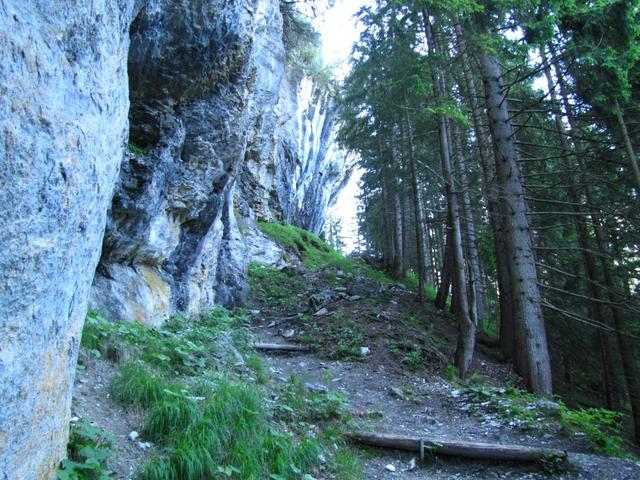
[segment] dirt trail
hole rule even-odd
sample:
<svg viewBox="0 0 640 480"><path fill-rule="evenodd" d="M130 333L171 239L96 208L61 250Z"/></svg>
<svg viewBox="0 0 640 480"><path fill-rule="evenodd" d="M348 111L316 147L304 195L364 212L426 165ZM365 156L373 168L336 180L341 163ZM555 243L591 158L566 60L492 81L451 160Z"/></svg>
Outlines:
<svg viewBox="0 0 640 480"><path fill-rule="evenodd" d="M386 433L418 435L471 441L525 445L556 448L570 452L570 462L576 467L574 472L561 475L546 475L533 465L464 460L451 458L429 458L422 463L415 455L395 451L369 450L365 455L365 471L367 479L531 479L562 478L636 480L640 478L640 466L634 463L591 454L585 439L581 437L569 438L559 433L559 429L549 425L548 433L526 433L488 413L473 416L458 387L447 382L435 373L405 374L379 351L385 343L368 338L372 344L370 355L359 361L334 361L321 358L318 353L263 354L275 382L285 382L292 373L305 382L323 385L329 389L341 392L349 399L351 409L357 416L365 414L374 430ZM291 337L291 331L298 332L305 328L297 324L272 326L268 319L256 324L255 332L260 341L277 343L296 342L296 336ZM484 359L475 367L489 371L502 368ZM341 306L353 310L353 303L338 302L330 305L329 309L339 314ZM386 469L392 464L395 472ZM410 469L415 458L416 468Z"/></svg>

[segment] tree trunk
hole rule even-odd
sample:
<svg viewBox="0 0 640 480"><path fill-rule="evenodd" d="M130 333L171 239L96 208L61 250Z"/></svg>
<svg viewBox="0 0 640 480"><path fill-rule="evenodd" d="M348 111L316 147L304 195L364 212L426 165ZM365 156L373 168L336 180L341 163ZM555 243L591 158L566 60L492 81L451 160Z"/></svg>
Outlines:
<svg viewBox="0 0 640 480"><path fill-rule="evenodd" d="M478 92L473 76L467 51L467 44L462 25L456 24L456 34L461 57L468 98L472 107L472 119L479 152L490 225L496 258L496 270L500 310L500 325L499 329L500 343L503 354L508 358L512 358L515 341L514 316L509 263L510 262L502 232L502 221L495 179L495 172L491 165L491 157L490 144L485 131L482 127L482 119L483 113L478 101Z"/></svg>
<svg viewBox="0 0 640 480"><path fill-rule="evenodd" d="M585 211L579 206L582 202L580 196L572 184L567 189L574 213L575 228L587 277L587 287L592 298L596 321L606 327L610 327L607 319L599 286L601 283L596 272L594 259L591 253L593 249L585 220ZM598 333L602 355L603 369L604 396L606 408L611 409L615 407L616 398L620 397L616 393L615 369L610 335L605 331L600 330ZM554 118L559 141L562 149L561 156L568 171L573 171L573 162L569 156L570 147L567 141L568 134L562 122L562 117L555 113ZM546 67L544 71L550 95L551 105L559 107L550 68ZM541 51L542 57L546 62L544 51Z"/></svg>
<svg viewBox="0 0 640 480"><path fill-rule="evenodd" d="M418 301L424 304L425 277L424 254L424 243L422 235L423 232L422 225L424 221L422 213L420 189L418 183L414 146L413 142L411 125L408 116L406 108L405 111L405 133L407 137L410 170L414 204L415 220L416 249L418 272ZM405 104L407 103L405 98Z"/></svg>
<svg viewBox="0 0 640 480"><path fill-rule="evenodd" d="M502 81L502 70L496 59L482 50L479 54L480 69L483 80L491 134L493 139L494 156L502 210L505 214L503 220L503 228L511 263L511 274L515 319L517 323L516 334L516 351L521 354L522 372L528 389L537 394L552 395L551 369L544 320L542 314L540 293L533 249L533 242L527 212L524 188L519 167L513 129L511 124L505 90Z"/></svg>
<svg viewBox="0 0 640 480"><path fill-rule="evenodd" d="M405 275L404 268L405 261L404 258L404 250L403 230L402 226L403 218L400 195L398 190L400 186L396 183L393 195L394 217L395 222L394 227L394 232L396 248L396 256L393 275L397 279L403 279Z"/></svg>
<svg viewBox="0 0 640 480"><path fill-rule="evenodd" d="M640 445L640 385L636 373L633 349L624 333L625 329L625 322L620 311L615 305L618 301L616 288L611 271L605 243L605 236L598 218L592 215L592 223L607 293L607 299L612 303L611 308L627 387L634 424L634 434L636 443ZM553 65L557 76L563 103L564 110L571 128L570 133L573 144L577 154L578 164L581 170L581 181L588 205L595 205L588 181L588 172L581 144L575 133L580 131L574 117L567 87L561 72L555 52L551 49Z"/></svg>
<svg viewBox="0 0 640 480"><path fill-rule="evenodd" d="M451 229L451 244L454 285L454 291L456 296L455 307L455 314L458 324L458 347L456 353L456 361L459 378L465 379L470 368L475 346L475 334L478 319L474 316L476 307L470 308L469 295L473 298L474 291L469 289L470 285L468 283L461 224L461 209L452 174L453 170L447 120L444 115L438 114L438 123L441 163ZM430 22L427 12L423 10L423 23L430 53L436 54L433 28ZM444 97L441 79L434 70L432 78L436 105L440 103Z"/></svg>
<svg viewBox="0 0 640 480"><path fill-rule="evenodd" d="M383 220L385 235L385 239L382 250L384 266L385 271L390 271L393 263L393 259L395 255L394 240L391 222L392 219L390 207L389 190L388 184L389 176L386 165L385 157L380 129L378 129L377 136L377 148L378 160L382 174L381 183L381 189L383 200Z"/></svg>
<svg viewBox="0 0 640 480"><path fill-rule="evenodd" d="M632 169L639 195L640 193L640 169L638 165L637 157L630 138L618 100L616 98L615 103L615 111L616 117L624 143L625 147Z"/></svg>
<svg viewBox="0 0 640 480"><path fill-rule="evenodd" d="M464 155L461 129L458 127L454 127L453 132L457 153L454 157L457 174L460 179L462 198L462 222L465 244L467 246L469 269L468 267L470 288L474 294L472 307L476 309L474 315L477 319L478 328L482 331L484 310L482 277L480 265L480 258L477 240L476 227L472 207L469 189L469 183L467 173L467 166Z"/></svg>
<svg viewBox="0 0 640 480"><path fill-rule="evenodd" d="M489 460L518 461L539 461L553 459L566 460L568 454L561 450L512 445L507 445L470 442L440 438L427 438L401 435L385 434L366 432L354 432L346 435L351 440L363 444L376 447L425 453Z"/></svg>
<svg viewBox="0 0 640 480"><path fill-rule="evenodd" d="M449 227L447 230L442 262L441 278L435 301L435 307L440 310L444 310L445 309L451 285L452 270L453 266L452 265L451 238Z"/></svg>

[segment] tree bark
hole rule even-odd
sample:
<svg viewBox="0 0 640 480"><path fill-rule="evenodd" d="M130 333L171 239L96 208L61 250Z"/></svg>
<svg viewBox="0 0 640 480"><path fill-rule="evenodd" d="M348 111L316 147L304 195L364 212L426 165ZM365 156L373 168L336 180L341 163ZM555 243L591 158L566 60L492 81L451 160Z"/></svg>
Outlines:
<svg viewBox="0 0 640 480"><path fill-rule="evenodd" d="M256 350L268 351L291 352L307 352L310 350L308 347L300 345L286 344L260 343L254 343L253 346Z"/></svg>
<svg viewBox="0 0 640 480"><path fill-rule="evenodd" d="M625 322L620 311L615 305L618 301L616 293L618 291L612 276L605 243L605 236L598 218L592 215L592 224L599 253L600 262L606 286L607 298L611 303L611 310L613 317L629 397L634 425L634 434L636 443L640 445L640 383L636 374L633 347L624 335L626 329ZM580 131L574 116L567 86L561 71L555 51L551 48L552 62L557 76L565 114L571 128L571 139L577 154L578 164L581 170L581 177L584 192L588 205L595 205L593 196L589 186L587 165L584 159L581 143L574 133Z"/></svg>
<svg viewBox="0 0 640 480"><path fill-rule="evenodd" d="M441 310L445 309L450 290L451 284L453 263L452 260L451 241L450 237L451 237L449 228L447 228L444 251L443 252L441 278L434 304L437 309Z"/></svg>
<svg viewBox="0 0 640 480"><path fill-rule="evenodd" d="M640 169L638 165L637 157L632 144L620 106L617 98L615 101L615 111L616 117L624 143L625 147L632 169L639 195L640 193Z"/></svg>
<svg viewBox="0 0 640 480"><path fill-rule="evenodd" d="M516 330L516 351L521 354L522 372L528 389L537 394L552 395L551 369L544 320L542 314L540 293L533 249L533 243L527 211L525 196L505 91L502 80L502 70L497 60L485 51L480 51L479 58L481 73L483 80L491 134L493 141L495 165L503 213L503 228L511 262L511 274L515 319L518 324Z"/></svg>
<svg viewBox="0 0 640 480"><path fill-rule="evenodd" d="M469 302L469 295L473 300L474 292L468 283L461 224L461 209L453 178L453 169L449 131L449 127L446 117L442 114L438 114L438 123L441 163L450 222L451 245L454 284L454 290L456 298L454 311L458 324L458 347L456 353L456 362L459 378L465 379L470 368L474 351L477 320L474 301ZM433 28L427 12L422 10L423 22L429 50L432 55L436 53ZM444 96L441 77L434 70L432 75L435 103L440 104Z"/></svg>
<svg viewBox="0 0 640 480"><path fill-rule="evenodd" d="M418 272L418 302L424 303L425 278L424 251L424 246L422 225L424 221L422 213L421 202L421 197L418 182L412 131L406 108L405 111L405 132L407 139L409 161L412 187L414 204L415 221L416 249ZM408 103L405 98L405 106Z"/></svg>
<svg viewBox="0 0 640 480"><path fill-rule="evenodd" d="M405 262L404 257L404 250L403 245L404 245L402 224L403 218L400 195L398 190L400 186L396 183L393 195L394 218L395 222L394 227L394 232L396 248L396 255L393 274L396 279L403 279L405 275L404 266Z"/></svg>
<svg viewBox="0 0 640 480"><path fill-rule="evenodd" d="M460 179L462 198L462 222L464 237L464 242L467 247L467 255L469 266L468 270L469 274L470 289L474 294L470 302L473 300L472 308L475 308L475 313L471 316L477 318L477 326L482 331L484 311L482 277L480 265L480 258L477 240L476 228L471 201L467 171L467 166L464 155L461 129L458 127L454 127L453 132L457 153L454 157L457 174Z"/></svg>
<svg viewBox="0 0 640 480"><path fill-rule="evenodd" d="M479 97L472 71L467 50L467 43L463 27L458 23L456 27L456 37L458 42L467 92L467 96L470 102L475 135L477 141L486 198L489 220L496 258L496 270L500 310L500 320L499 333L501 349L506 358L512 358L515 341L514 316L509 263L510 263L505 242L502 233L502 221L495 179L495 170L491 165L491 159L490 142L485 131L482 127L482 119L483 113L478 101Z"/></svg>

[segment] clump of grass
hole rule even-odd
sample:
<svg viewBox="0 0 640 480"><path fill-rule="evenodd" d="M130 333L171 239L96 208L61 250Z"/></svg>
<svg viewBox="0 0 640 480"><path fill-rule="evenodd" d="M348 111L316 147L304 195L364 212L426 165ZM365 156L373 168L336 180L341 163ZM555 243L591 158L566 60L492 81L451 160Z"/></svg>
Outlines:
<svg viewBox="0 0 640 480"><path fill-rule="evenodd" d="M351 449L350 449L345 446L336 452L335 459L335 468L334 466L336 480L365 480L362 461L358 455Z"/></svg>
<svg viewBox="0 0 640 480"><path fill-rule="evenodd" d="M256 355L248 355L245 359L247 366L254 372L257 384L265 384L267 380L267 376L265 362L261 358Z"/></svg>
<svg viewBox="0 0 640 480"><path fill-rule="evenodd" d="M169 392L179 393L180 389L178 385L169 383L163 376L152 372L141 364L135 363L130 363L122 366L116 373L112 379L110 386L110 393L115 400L123 405L128 406L136 405L147 409L168 396Z"/></svg>
<svg viewBox="0 0 640 480"><path fill-rule="evenodd" d="M308 436L294 437L292 433L280 432L271 421L262 401L263 393L254 386L224 380L215 385L215 390L207 397L199 399L171 398L162 400L151 407L145 433L166 445L164 453L150 461L141 471L138 478L142 480L191 479L217 478L237 475L236 478L296 478L312 471L318 463L322 448L318 439Z"/></svg>
<svg viewBox="0 0 640 480"><path fill-rule="evenodd" d="M170 398L166 398L154 403L149 411L147 420L144 429L145 436L150 440L157 443L166 439L177 432L186 430L199 421L201 417L201 410L197 403L202 399L181 395L175 395Z"/></svg>
<svg viewBox="0 0 640 480"><path fill-rule="evenodd" d="M326 271L340 271L351 274L365 276L382 283L390 284L396 283L383 272L373 268L360 258L346 258L339 252L335 250L323 240L307 231L298 227L274 223L258 222L258 227L269 237L284 248L295 252L302 260L307 269L313 271L321 270Z"/></svg>
<svg viewBox="0 0 640 480"><path fill-rule="evenodd" d="M141 155L146 155L147 151L143 148L133 142L128 142L127 148L130 153Z"/></svg>

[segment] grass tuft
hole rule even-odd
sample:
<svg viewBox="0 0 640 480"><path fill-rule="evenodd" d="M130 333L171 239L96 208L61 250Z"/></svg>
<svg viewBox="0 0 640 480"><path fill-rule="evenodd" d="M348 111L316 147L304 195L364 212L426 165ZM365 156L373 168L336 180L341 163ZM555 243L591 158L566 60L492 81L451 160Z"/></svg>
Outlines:
<svg viewBox="0 0 640 480"><path fill-rule="evenodd" d="M163 377L158 374L151 372L141 364L129 363L121 367L112 379L110 386L110 392L113 398L118 402L126 406L140 406L144 408L148 408L167 397L172 392L178 394L180 390L176 385L172 385Z"/></svg>

